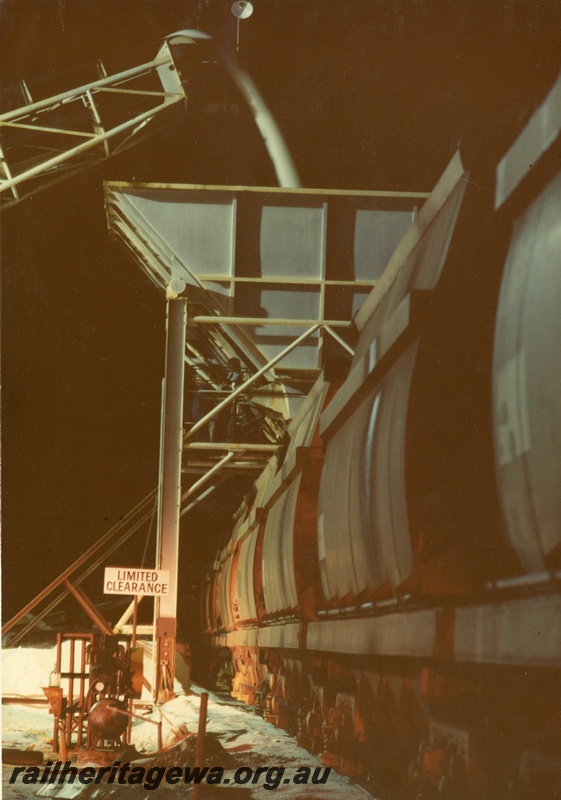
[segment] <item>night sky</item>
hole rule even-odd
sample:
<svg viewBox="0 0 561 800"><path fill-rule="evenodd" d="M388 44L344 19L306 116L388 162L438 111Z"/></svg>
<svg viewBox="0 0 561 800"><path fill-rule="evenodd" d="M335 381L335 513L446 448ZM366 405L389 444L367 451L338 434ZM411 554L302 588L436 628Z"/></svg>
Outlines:
<svg viewBox="0 0 561 800"><path fill-rule="evenodd" d="M102 180L166 181L217 184L275 185L274 173L246 110L238 116L198 114L196 102L190 113L138 148L5 211L2 218L2 457L3 617L7 619L149 492L157 483L161 379L163 375L165 301L139 269L108 237L103 206ZM468 164L492 191L488 168L495 164L554 81L561 65L561 5L558 0L531 2L430 0L254 0L254 16L241 23L241 58L280 122L305 187L429 191L460 144ZM200 28L212 34L226 47L235 45L235 22L227 0L0 0L1 80L4 88L25 77L32 91L34 82L70 69L60 87L73 88L72 68L102 58L108 70L132 66L155 57L161 37L182 28ZM227 534L216 507L190 518L184 537L188 549L197 550L197 540ZM214 77L208 86L209 100L220 100L224 85ZM95 597L101 579L87 585ZM197 87L204 102L206 87Z"/></svg>

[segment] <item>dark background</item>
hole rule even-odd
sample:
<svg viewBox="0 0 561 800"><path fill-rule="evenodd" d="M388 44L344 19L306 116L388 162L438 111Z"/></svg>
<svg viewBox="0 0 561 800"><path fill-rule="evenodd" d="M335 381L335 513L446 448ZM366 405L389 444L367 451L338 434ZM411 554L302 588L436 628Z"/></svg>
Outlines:
<svg viewBox="0 0 561 800"><path fill-rule="evenodd" d="M3 616L5 621L153 488L157 481L161 379L163 375L165 302L143 274L108 237L103 206L102 180L124 180L263 185L275 184L274 173L248 113L208 115L195 110L131 152L4 211L2 218L2 462ZM254 16L241 23L241 57L280 123L305 187L429 191L459 145L475 177L493 192L491 170L555 80L561 63L561 5L557 0L512 2L461 0L352 0L254 0ZM182 28L202 28L227 47L235 46L236 23L227 0L0 0L1 78L4 87L24 78L30 83L68 69L60 88L76 87L72 68L102 58L108 69L133 66L155 57L161 37ZM190 516L183 539L187 556L199 553L201 540L211 553L217 537L228 533L220 504L215 499L203 511ZM234 89L209 80L210 100L226 90L235 101ZM145 544L141 536L129 560L131 564ZM88 583L92 594L100 593L101 579Z"/></svg>

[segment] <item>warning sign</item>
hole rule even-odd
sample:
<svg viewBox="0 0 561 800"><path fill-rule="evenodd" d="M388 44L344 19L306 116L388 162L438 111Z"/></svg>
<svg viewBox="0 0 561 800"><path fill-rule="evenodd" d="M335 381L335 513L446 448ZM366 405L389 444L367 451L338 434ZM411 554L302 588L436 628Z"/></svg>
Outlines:
<svg viewBox="0 0 561 800"><path fill-rule="evenodd" d="M169 594L169 570L155 570L147 569L106 567L104 578L104 594L135 595L164 596Z"/></svg>

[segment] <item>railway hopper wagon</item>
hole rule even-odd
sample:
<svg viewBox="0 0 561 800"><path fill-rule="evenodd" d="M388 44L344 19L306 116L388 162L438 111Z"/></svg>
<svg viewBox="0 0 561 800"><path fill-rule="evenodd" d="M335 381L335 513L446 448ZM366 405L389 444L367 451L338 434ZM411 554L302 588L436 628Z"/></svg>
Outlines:
<svg viewBox="0 0 561 800"><path fill-rule="evenodd" d="M356 316L357 344L347 376L323 374L289 427L289 446L273 458L241 506L231 539L217 557L208 588L206 627L211 645L231 667L233 693L271 721L292 731L300 744L321 755L323 763L369 785L380 799L548 800L561 794L561 402L561 172L560 168L561 78L497 167L495 197L476 169L469 172L456 154L388 264L383 275Z"/></svg>

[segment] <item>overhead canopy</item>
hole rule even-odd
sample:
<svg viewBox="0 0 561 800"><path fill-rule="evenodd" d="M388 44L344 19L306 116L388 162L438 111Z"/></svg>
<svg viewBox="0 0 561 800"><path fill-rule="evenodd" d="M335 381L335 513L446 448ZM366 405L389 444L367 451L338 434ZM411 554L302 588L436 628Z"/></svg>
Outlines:
<svg viewBox="0 0 561 800"><path fill-rule="evenodd" d="M188 348L196 367L207 371L211 362L222 363L230 355L239 355L250 371L262 367L314 323L326 324L332 331L320 328L281 361L276 371L286 380L309 385L323 365L324 358L344 352L332 332L352 344L351 320L383 271L391 255L427 195L415 193L364 192L110 182L104 185L110 232L125 246L156 286L167 292L172 278L180 278L188 285L190 298Z"/></svg>

